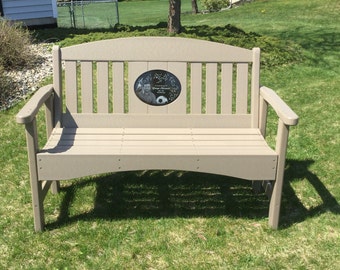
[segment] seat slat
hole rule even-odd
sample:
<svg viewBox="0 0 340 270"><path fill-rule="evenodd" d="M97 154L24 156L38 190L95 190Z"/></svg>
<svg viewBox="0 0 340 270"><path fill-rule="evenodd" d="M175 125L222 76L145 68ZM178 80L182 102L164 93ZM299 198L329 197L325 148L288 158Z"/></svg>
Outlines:
<svg viewBox="0 0 340 270"><path fill-rule="evenodd" d="M104 134L89 134L91 135L83 134L82 135L76 134L66 134L61 135L55 135L51 136L50 141L88 141L114 141L116 140L133 141L184 141L188 140L193 141L211 141L215 142L220 141L227 141L231 142L236 141L242 142L243 141L263 141L262 137L258 135L211 135L181 134L170 135L148 134L112 134L108 135Z"/></svg>
<svg viewBox="0 0 340 270"><path fill-rule="evenodd" d="M108 134L108 135L113 134L156 134L154 135L161 134L159 135L166 134L170 135L174 134L183 135L189 134L204 135L261 135L259 129L251 128L252 129L244 128L55 128L52 135L71 134L101 135Z"/></svg>

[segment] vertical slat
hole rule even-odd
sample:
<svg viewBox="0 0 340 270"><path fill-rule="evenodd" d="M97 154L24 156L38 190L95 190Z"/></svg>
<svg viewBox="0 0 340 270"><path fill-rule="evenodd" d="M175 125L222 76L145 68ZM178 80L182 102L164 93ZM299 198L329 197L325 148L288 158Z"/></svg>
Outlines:
<svg viewBox="0 0 340 270"><path fill-rule="evenodd" d="M117 62L113 63L113 69L112 67L113 73L112 77L113 79L113 112L116 113L124 113L124 63L122 62Z"/></svg>
<svg viewBox="0 0 340 270"><path fill-rule="evenodd" d="M247 113L247 109L248 89L248 64L246 63L241 63L237 64L237 75L236 96L236 113L239 114L245 114Z"/></svg>
<svg viewBox="0 0 340 270"><path fill-rule="evenodd" d="M93 76L92 62L88 61L81 63L81 92L82 108L82 112L85 113L92 113L93 111Z"/></svg>
<svg viewBox="0 0 340 270"><path fill-rule="evenodd" d="M260 103L259 120L259 125L260 131L264 138L265 136L266 138L266 130L267 118L268 108L268 104L264 99L263 97L260 97Z"/></svg>
<svg viewBox="0 0 340 270"><path fill-rule="evenodd" d="M224 114L231 114L232 112L232 107L233 79L232 81L233 75L232 77L233 70L233 66L230 62L226 64L222 64L221 79L221 113Z"/></svg>
<svg viewBox="0 0 340 270"><path fill-rule="evenodd" d="M56 127L61 127L62 103L62 71L61 58L61 54L60 47L55 45L53 48L52 56L53 58L53 84L55 92L54 99L54 123Z"/></svg>
<svg viewBox="0 0 340 270"><path fill-rule="evenodd" d="M260 70L260 49L258 48L254 48L253 51L253 60L252 69L251 90L251 107L252 123L252 127L256 128L257 127L259 126L259 113L258 115L259 107L259 90L260 84L259 86Z"/></svg>
<svg viewBox="0 0 340 270"><path fill-rule="evenodd" d="M129 113L147 113L147 104L146 104L139 99L136 95L134 91L134 84L137 78L143 73L147 71L147 67L148 67L146 62L129 62L128 65L128 95Z"/></svg>
<svg viewBox="0 0 340 270"><path fill-rule="evenodd" d="M109 73L108 62L98 62L97 65L97 109L98 113L108 113L109 109Z"/></svg>
<svg viewBox="0 0 340 270"><path fill-rule="evenodd" d="M202 64L200 63L192 63L191 66L191 82L190 80L191 86L191 93L190 98L191 102L190 111L193 114L201 114L202 110Z"/></svg>
<svg viewBox="0 0 340 270"><path fill-rule="evenodd" d="M168 112L174 114L186 114L187 100L187 63L183 62L169 62L168 65L168 71L174 74L179 80L181 84L181 91L180 95L174 102L169 105L168 106Z"/></svg>
<svg viewBox="0 0 340 270"><path fill-rule="evenodd" d="M54 111L53 102L54 104L54 93L45 103L46 107L45 109L46 129L47 138L49 138L51 134L55 124L55 120L53 117L55 112ZM58 181L53 181L51 185L51 190L54 195L60 191L60 185Z"/></svg>
<svg viewBox="0 0 340 270"><path fill-rule="evenodd" d="M54 127L54 123L53 114L54 116L53 107L53 102L54 96L52 95L46 100L45 105L45 111L46 129L46 134L48 139L50 136Z"/></svg>
<svg viewBox="0 0 340 270"><path fill-rule="evenodd" d="M211 114L216 114L217 112L217 63L207 63L206 66L206 113Z"/></svg>
<svg viewBox="0 0 340 270"><path fill-rule="evenodd" d="M66 61L65 64L65 87L66 105L68 112L73 113L77 113L77 101L78 97L77 88L77 62L75 61Z"/></svg>

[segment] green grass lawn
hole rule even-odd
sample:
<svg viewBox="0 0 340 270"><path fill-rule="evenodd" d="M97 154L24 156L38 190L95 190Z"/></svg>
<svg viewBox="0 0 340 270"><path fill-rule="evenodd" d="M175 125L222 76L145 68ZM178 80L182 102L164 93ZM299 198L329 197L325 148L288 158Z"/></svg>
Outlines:
<svg viewBox="0 0 340 270"><path fill-rule="evenodd" d="M339 249L340 245L340 168L340 25L340 2L332 0L258 0L220 13L192 15L183 13L182 24L187 27L196 25L223 26L231 24L248 32L254 32L275 41L294 43L302 49L296 51L303 60L262 68L262 84L274 88L300 117L299 125L291 129L281 215L281 226L277 232L267 228L268 201L264 195L253 195L249 182L217 176L184 172L127 172L64 182L60 195L48 195L45 202L47 229L44 233L34 233L24 130L14 119L24 102L5 112L0 112L0 218L0 269L340 269ZM58 37L60 44L67 44L103 37L107 38L112 34L109 30L101 31L79 31L63 29L40 31L41 37ZM123 22L132 25L155 25L161 21L166 21L166 15L157 15L144 23L138 18ZM121 14L125 12L123 6L129 7L129 14L137 10L132 5L145 4L145 10L151 10L154 2L120 2ZM270 126L275 125L270 114Z"/></svg>

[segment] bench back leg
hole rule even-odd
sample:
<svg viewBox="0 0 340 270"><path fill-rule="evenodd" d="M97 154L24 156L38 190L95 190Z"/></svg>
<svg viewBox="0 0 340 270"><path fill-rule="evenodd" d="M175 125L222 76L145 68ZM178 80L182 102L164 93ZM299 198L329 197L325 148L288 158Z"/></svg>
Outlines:
<svg viewBox="0 0 340 270"><path fill-rule="evenodd" d="M58 181L53 181L51 185L51 190L52 194L56 194L60 192L60 182Z"/></svg>

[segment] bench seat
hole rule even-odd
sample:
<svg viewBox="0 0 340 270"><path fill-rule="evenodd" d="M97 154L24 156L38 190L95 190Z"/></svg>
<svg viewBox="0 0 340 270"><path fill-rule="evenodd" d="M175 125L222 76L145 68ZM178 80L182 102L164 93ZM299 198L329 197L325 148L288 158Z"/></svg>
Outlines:
<svg viewBox="0 0 340 270"><path fill-rule="evenodd" d="M52 133L46 145L37 155L39 174L39 179L57 180L66 179L114 171L123 171L153 169L176 169L212 173L217 173L252 180L269 180L275 178L277 158L276 152L269 147L258 129L248 128L232 129L226 128L100 128L55 128Z"/></svg>

